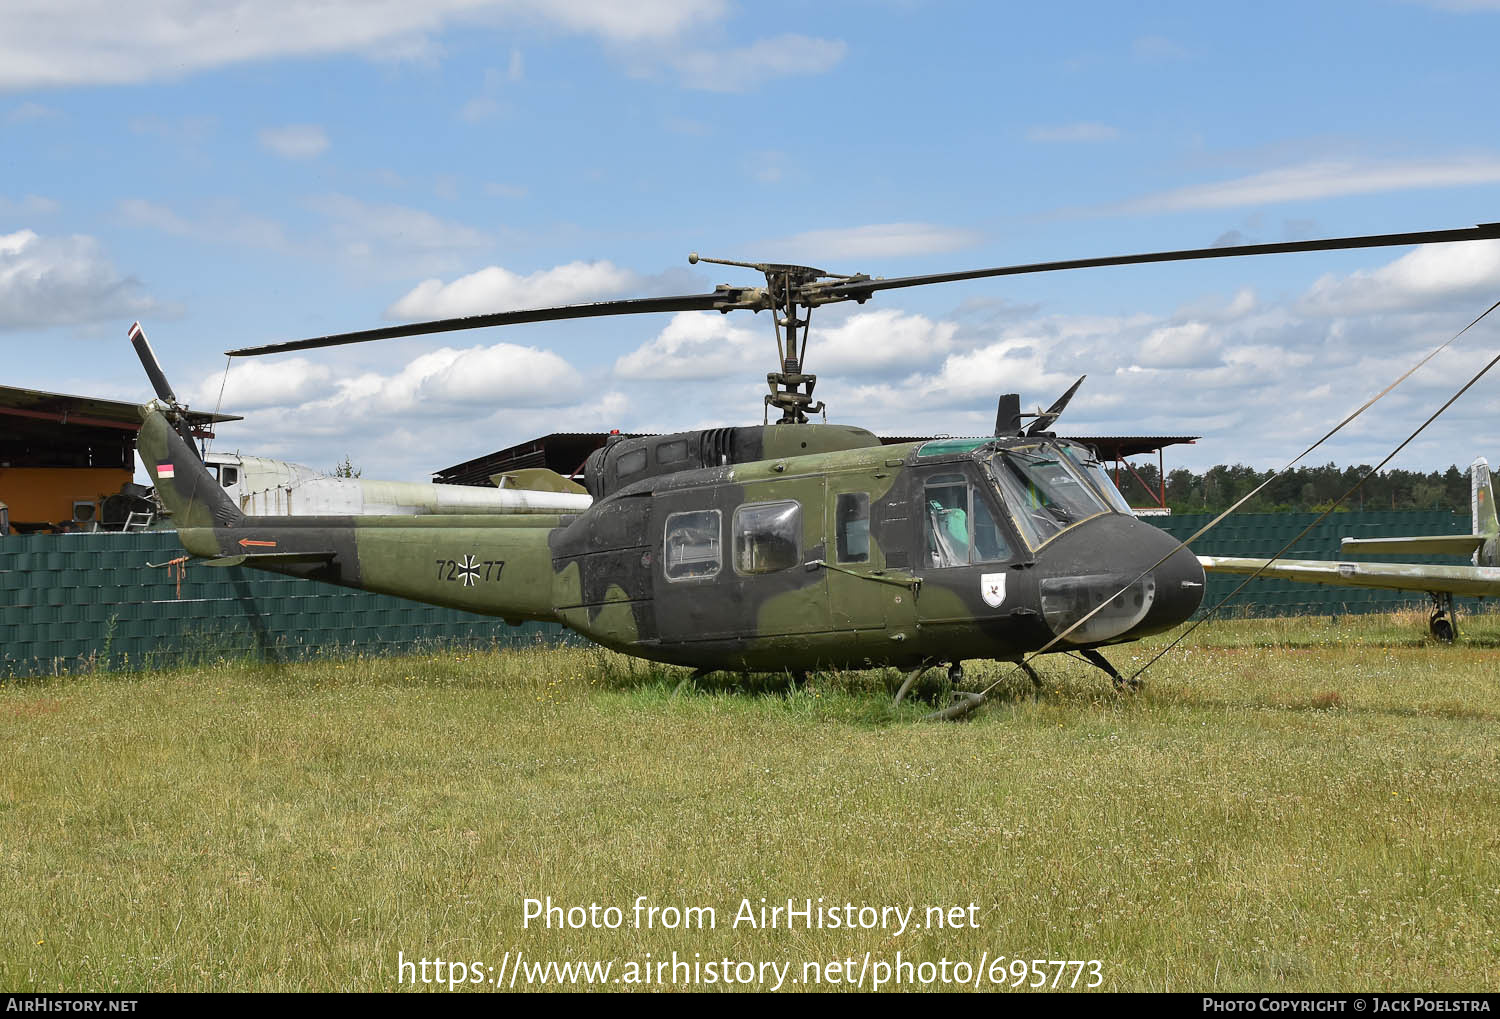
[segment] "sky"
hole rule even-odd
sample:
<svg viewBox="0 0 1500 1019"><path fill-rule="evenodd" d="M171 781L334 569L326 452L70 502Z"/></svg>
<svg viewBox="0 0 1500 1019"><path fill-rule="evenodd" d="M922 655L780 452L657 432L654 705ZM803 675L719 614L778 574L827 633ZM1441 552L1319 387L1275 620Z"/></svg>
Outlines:
<svg viewBox="0 0 1500 1019"><path fill-rule="evenodd" d="M225 2L182 0L6 0L0 17L0 384L141 401L152 393L125 337L139 319L181 399L246 417L221 429L213 448L289 459L327 470L348 457L367 477L424 480L439 469L551 431L664 431L759 422L776 351L768 314L702 312L524 325L233 361L225 349L423 319L761 283L754 271L688 262L687 253L890 276L1198 246L1463 227L1500 220L1500 140L1496 140L1500 0L1000 4L902 0L734 3L729 0L356 0ZM1500 241L1070 271L901 290L815 311L807 361L832 420L888 434L988 434L1001 392L1045 407L1082 373L1089 377L1058 426L1064 433L1202 435L1169 453L1168 467L1281 466L1500 297ZM1311 457L1311 463L1377 463L1500 349L1498 311ZM1391 464L1422 471L1500 455L1500 371L1473 389Z"/></svg>

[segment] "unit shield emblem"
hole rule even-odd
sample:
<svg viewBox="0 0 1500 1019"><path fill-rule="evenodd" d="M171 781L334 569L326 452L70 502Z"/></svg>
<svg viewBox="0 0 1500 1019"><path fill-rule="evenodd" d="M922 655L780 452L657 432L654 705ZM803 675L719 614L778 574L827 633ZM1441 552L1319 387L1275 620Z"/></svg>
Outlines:
<svg viewBox="0 0 1500 1019"><path fill-rule="evenodd" d="M992 608L998 608L1003 602L1005 598L1005 589L1006 573L991 573L982 575L980 579L981 594L985 603Z"/></svg>

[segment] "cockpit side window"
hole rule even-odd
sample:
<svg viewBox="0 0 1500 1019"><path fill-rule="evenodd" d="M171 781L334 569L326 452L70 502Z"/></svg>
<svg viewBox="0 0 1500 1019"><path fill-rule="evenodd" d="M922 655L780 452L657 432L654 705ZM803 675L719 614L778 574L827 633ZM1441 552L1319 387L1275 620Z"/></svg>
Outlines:
<svg viewBox="0 0 1500 1019"><path fill-rule="evenodd" d="M988 504L964 475L955 473L932 476L924 485L923 512L928 567L943 568L1011 559L1011 549Z"/></svg>

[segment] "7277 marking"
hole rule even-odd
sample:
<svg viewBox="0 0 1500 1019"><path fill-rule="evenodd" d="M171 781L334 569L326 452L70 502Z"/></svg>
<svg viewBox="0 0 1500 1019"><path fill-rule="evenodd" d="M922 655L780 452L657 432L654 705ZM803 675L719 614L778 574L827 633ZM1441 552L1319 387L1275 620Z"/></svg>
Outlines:
<svg viewBox="0 0 1500 1019"><path fill-rule="evenodd" d="M466 587L473 586L481 582L500 581L505 561L480 561L471 555L465 555L462 560L444 559L436 560L437 580L462 583Z"/></svg>

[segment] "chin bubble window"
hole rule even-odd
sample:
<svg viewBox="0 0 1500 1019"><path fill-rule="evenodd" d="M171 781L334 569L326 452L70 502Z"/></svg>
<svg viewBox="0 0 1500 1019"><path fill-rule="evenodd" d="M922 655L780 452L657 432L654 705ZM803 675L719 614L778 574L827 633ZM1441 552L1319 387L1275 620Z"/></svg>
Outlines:
<svg viewBox="0 0 1500 1019"><path fill-rule="evenodd" d="M734 565L737 573L748 575L770 573L798 566L801 561L801 505L794 500L741 505L735 512L732 521Z"/></svg>

